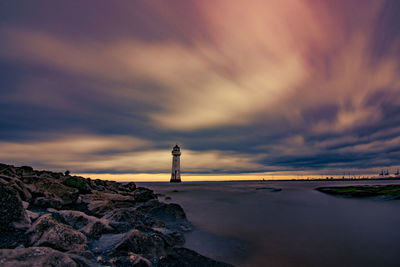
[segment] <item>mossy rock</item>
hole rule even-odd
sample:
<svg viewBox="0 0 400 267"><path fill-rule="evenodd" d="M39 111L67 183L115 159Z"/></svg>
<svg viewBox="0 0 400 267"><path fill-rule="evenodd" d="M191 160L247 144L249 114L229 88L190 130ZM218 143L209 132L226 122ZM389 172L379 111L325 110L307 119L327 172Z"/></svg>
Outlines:
<svg viewBox="0 0 400 267"><path fill-rule="evenodd" d="M317 188L318 191L328 194L346 197L363 198L369 198L374 197L372 198L391 199L400 199L400 185L386 185L384 186L356 186L334 187L325 187Z"/></svg>
<svg viewBox="0 0 400 267"><path fill-rule="evenodd" d="M68 177L68 178L64 180L63 184L67 186L75 188L79 190L79 192L84 194L92 192L91 191L91 189L87 182L84 178L76 177Z"/></svg>

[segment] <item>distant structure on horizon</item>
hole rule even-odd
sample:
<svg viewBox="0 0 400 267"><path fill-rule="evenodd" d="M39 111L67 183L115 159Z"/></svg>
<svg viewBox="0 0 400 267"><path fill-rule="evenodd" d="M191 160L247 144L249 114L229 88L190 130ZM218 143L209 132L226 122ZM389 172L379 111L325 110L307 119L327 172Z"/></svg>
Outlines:
<svg viewBox="0 0 400 267"><path fill-rule="evenodd" d="M180 157L181 155L180 148L177 143L173 148L172 153L173 158L172 161L172 165L171 178L170 182L172 183L181 182L180 169Z"/></svg>

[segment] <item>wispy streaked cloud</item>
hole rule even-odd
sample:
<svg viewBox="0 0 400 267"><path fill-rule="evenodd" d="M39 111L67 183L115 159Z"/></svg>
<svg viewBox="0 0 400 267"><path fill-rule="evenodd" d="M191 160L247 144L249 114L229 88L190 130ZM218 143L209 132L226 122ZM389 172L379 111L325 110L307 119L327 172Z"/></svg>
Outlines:
<svg viewBox="0 0 400 267"><path fill-rule="evenodd" d="M68 15L74 10L65 2L47 4L49 9L39 11L33 6L31 15L22 19L15 11L21 8L16 3L14 13L4 14L0 29L0 57L4 66L11 74L5 74L0 111L5 114L0 120L4 130L3 145L10 154L2 153L2 161L17 160L23 153L10 153L22 149L35 151L36 147L65 149L67 157L53 161L49 155L36 162L46 166L70 166L81 171L98 170L141 172L166 171L169 167L169 148L175 141L184 144L187 171L222 172L281 170L336 168L396 165L399 132L395 130L400 122L400 35L399 4L395 1L330 1L318 2L307 0L279 1L235 1L219 0L212 3L190 1L171 3L156 1L114 3L112 7L100 0L97 10L88 11L91 23L81 14L72 22L53 14L50 7L63 8ZM48 129L61 133L67 131L63 137L39 141L29 137ZM74 137L82 145L74 146ZM114 147L114 153L103 153ZM81 132L89 133L86 137L80 136ZM80 153L88 159L82 162Z"/></svg>

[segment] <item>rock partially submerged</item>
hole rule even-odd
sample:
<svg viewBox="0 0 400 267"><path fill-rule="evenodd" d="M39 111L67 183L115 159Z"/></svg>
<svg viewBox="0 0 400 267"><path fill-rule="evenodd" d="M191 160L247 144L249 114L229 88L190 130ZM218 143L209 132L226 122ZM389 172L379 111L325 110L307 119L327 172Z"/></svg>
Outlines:
<svg viewBox="0 0 400 267"><path fill-rule="evenodd" d="M254 189L259 190L270 192L278 192L283 190L281 188L265 187L258 187Z"/></svg>
<svg viewBox="0 0 400 267"><path fill-rule="evenodd" d="M372 186L351 186L329 187L320 187L315 189L319 191L327 194L351 198L373 198L389 200L400 199L400 185L376 185Z"/></svg>
<svg viewBox="0 0 400 267"><path fill-rule="evenodd" d="M191 229L191 223L187 220L184 210L177 204L160 202L153 190L137 186L133 182L124 184L113 181L96 180L60 173L33 170L30 166L16 167L0 163L0 266L198 266L228 266L198 254L193 251L181 248L185 241L184 232Z"/></svg>

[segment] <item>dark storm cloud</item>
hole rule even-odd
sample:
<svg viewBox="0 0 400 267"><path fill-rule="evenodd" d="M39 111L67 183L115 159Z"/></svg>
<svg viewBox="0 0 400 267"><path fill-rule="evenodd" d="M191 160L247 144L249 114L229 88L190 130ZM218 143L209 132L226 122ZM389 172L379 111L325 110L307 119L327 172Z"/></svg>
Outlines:
<svg viewBox="0 0 400 267"><path fill-rule="evenodd" d="M112 4L108 1L43 1L2 1L0 11L0 131L1 161L39 166L45 168L73 168L77 171L122 172L163 172L169 169L169 147L178 141L184 147L187 172L241 172L327 169L333 171L358 168L367 169L399 165L400 123L400 34L400 5L395 1L335 1L255 1L251 3L220 0L210 3L190 1L119 1ZM73 143L77 143L86 150L78 149ZM32 154L41 154L33 159Z"/></svg>

